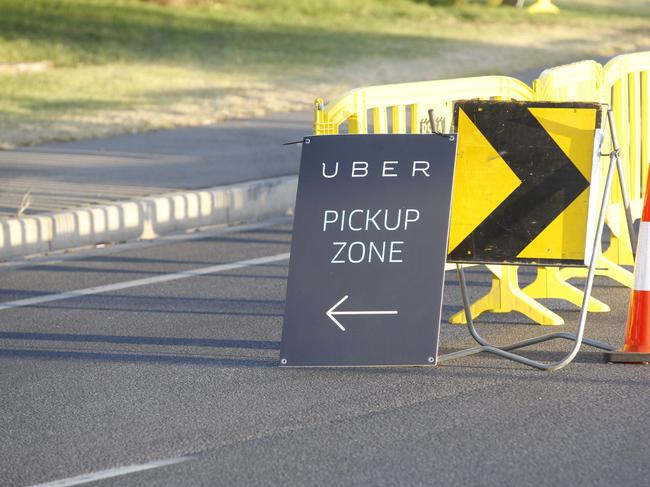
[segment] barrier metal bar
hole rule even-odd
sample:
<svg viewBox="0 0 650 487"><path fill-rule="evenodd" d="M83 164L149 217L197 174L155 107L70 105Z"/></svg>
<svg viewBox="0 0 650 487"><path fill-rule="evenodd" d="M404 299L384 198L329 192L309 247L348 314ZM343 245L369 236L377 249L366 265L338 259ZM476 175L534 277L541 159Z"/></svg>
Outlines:
<svg viewBox="0 0 650 487"><path fill-rule="evenodd" d="M616 142L614 126L611 122L613 114L611 108L608 111L608 118L612 135L613 150L610 154L610 160L592 249L580 315L578 329L575 335L567 333L552 333L511 344L501 348L491 344L481 337L474 325L469 300L467 287L463 268L457 264L462 300L469 331L472 336L479 346L442 355L438 357L437 363L441 363L458 358L483 352L490 353L531 367L550 372L561 369L573 361L583 342L594 347L609 351L617 350L615 346L594 340L584 338L584 334L588 309L588 305L592 290L596 266L598 251L601 242L608 202L611 190L614 170L618 166L617 159L618 147ZM554 339L567 339L575 342L571 351L559 361L548 363L534 360L509 351Z"/></svg>

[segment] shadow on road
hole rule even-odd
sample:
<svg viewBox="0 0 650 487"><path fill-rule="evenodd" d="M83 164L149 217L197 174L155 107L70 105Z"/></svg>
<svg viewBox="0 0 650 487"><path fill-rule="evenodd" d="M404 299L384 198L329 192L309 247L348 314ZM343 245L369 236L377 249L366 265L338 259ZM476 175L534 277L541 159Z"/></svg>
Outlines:
<svg viewBox="0 0 650 487"><path fill-rule="evenodd" d="M47 359L72 360L106 361L113 362L139 362L161 364L202 365L228 367L275 367L279 362L275 359L266 359L211 357L206 356L151 354L106 352L96 351L71 351L40 349L14 349L6 348L0 350L0 357L34 358Z"/></svg>
<svg viewBox="0 0 650 487"><path fill-rule="evenodd" d="M148 353L130 352L62 350L37 348L0 348L0 357L14 357L71 360L85 360L98 361L159 363L193 365L256 367L271 367L277 365L277 360L242 357L217 357L205 355L195 355L176 353ZM55 333L15 332L0 332L0 340L37 341L50 341L70 343L98 343L169 346L198 347L232 349L279 350L281 344L276 341L254 340L161 337Z"/></svg>

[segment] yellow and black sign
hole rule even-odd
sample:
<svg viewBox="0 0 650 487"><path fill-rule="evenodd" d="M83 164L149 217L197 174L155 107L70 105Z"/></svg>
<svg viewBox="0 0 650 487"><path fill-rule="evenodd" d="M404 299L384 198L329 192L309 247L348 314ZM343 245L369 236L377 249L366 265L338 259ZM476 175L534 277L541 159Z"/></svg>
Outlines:
<svg viewBox="0 0 650 487"><path fill-rule="evenodd" d="M597 191L590 193L590 187L598 173L599 131L601 123L601 106L593 103L515 102L471 100L456 103L455 119L458 135L454 189L452 201L448 262L556 264L582 265L589 256L586 244L595 213Z"/></svg>

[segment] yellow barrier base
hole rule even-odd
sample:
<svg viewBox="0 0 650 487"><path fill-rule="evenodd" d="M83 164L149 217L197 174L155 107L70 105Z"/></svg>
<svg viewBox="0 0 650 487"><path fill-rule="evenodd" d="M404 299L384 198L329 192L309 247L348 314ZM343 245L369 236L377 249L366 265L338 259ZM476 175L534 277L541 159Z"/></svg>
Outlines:
<svg viewBox="0 0 650 487"><path fill-rule="evenodd" d="M543 298L560 299L565 300L581 308L584 297L583 291L575 287L562 278L559 267L539 267L537 271L537 275L534 281L523 289L523 292L530 297L536 299ZM587 310L590 312L609 312L610 308L607 304L591 296L589 301Z"/></svg>
<svg viewBox="0 0 650 487"><path fill-rule="evenodd" d="M632 289L634 280L633 273L607 259L604 255L599 255L597 263L597 267L595 273L598 276L602 276L607 277L631 289ZM562 268L560 272L561 277L564 281L573 278L586 278L587 274L587 269L583 268Z"/></svg>
<svg viewBox="0 0 650 487"><path fill-rule="evenodd" d="M493 273L491 290L484 296L470 306L473 319L485 312L505 313L513 311L519 312L541 325L550 325L555 326L564 324L564 320L559 316L523 292L520 288L518 283L517 266L507 265L498 266L488 265L488 269ZM462 311L453 315L448 321L453 324L466 324L465 313Z"/></svg>

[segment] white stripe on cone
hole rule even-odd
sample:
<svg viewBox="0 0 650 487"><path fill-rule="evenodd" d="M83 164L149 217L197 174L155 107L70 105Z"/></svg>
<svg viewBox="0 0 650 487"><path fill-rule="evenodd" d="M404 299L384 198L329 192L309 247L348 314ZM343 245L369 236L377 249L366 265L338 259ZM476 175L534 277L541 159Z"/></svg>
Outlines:
<svg viewBox="0 0 650 487"><path fill-rule="evenodd" d="M640 230L638 239L637 252L634 273L634 290L639 291L650 291L650 222L641 221L640 226Z"/></svg>

